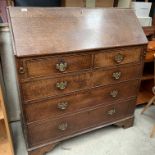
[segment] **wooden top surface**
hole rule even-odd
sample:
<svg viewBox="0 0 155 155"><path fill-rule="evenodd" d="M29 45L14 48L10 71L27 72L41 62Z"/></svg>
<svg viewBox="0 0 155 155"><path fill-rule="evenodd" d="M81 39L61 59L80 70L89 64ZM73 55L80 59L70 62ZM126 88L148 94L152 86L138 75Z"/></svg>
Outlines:
<svg viewBox="0 0 155 155"><path fill-rule="evenodd" d="M9 10L10 21L12 29L12 35L13 35L15 55L19 57L36 55L53 54L69 52L74 51L89 50L96 49L102 49L114 47L127 46L145 44L148 42L143 31L133 11L129 9L117 9L111 8L106 9L100 8L96 9L76 8L30 8L10 7Z"/></svg>

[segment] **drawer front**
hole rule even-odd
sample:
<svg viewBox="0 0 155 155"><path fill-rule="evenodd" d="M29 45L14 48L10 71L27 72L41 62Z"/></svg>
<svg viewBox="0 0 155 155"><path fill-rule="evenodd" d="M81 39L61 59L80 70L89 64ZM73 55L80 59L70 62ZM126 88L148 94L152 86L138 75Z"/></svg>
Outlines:
<svg viewBox="0 0 155 155"><path fill-rule="evenodd" d="M84 54L82 55L72 55L64 56L46 57L39 58L23 59L24 60L20 59L18 62L18 72L20 77L23 78L27 78L42 77L60 75L63 73L73 72L82 70L89 69L91 66L92 60L92 56L89 54Z"/></svg>
<svg viewBox="0 0 155 155"><path fill-rule="evenodd" d="M83 89L88 88L91 84L91 80L90 82L91 76L91 74L89 73L84 73L82 74L73 75L69 76L66 76L58 78L51 78L39 80L35 80L30 82L26 82L21 84L22 91L23 97L25 102L30 101L32 101L38 99L46 98L50 96L55 96L64 94L73 92L74 91Z"/></svg>
<svg viewBox="0 0 155 155"><path fill-rule="evenodd" d="M66 94L69 93L80 90L98 86L117 83L122 81L129 80L137 78L139 78L141 74L141 66L133 65L132 66L126 67L118 67L114 69L110 70L99 70L92 72L83 73L75 75L66 76L58 78L51 78L39 80L34 80L29 82L25 82L21 84L22 92L24 101L26 102L35 100L40 99L44 99L48 97Z"/></svg>
<svg viewBox="0 0 155 155"><path fill-rule="evenodd" d="M31 122L50 118L54 118L65 114L74 113L78 111L83 110L87 108L91 108L100 105L107 105L111 103L112 102L122 99L126 99L137 95L137 90L139 83L138 79L134 81L126 82L123 83L110 86L96 88L88 91L81 91L80 93L76 93L68 96L55 99L52 99L40 102L29 104L25 104L24 106L23 104L26 117L27 123Z"/></svg>
<svg viewBox="0 0 155 155"><path fill-rule="evenodd" d="M122 64L135 63L140 62L141 60L141 56L142 48L140 47L129 47L125 48L111 49L105 50L102 52L95 54L94 67L108 67Z"/></svg>
<svg viewBox="0 0 155 155"><path fill-rule="evenodd" d="M131 65L127 67L119 67L109 70L96 70L93 74L93 80L92 78L93 82L91 83L93 83L93 87L95 86L99 86L104 85L111 84L119 82L133 79L140 78L142 73L142 66L140 65Z"/></svg>
<svg viewBox="0 0 155 155"><path fill-rule="evenodd" d="M135 103L135 100L129 100L131 101L126 101L119 103L110 105L103 107L98 107L98 108L87 111L70 116L63 117L62 119L50 120L47 121L39 124L33 123L27 126L28 132L28 138L30 146L30 147L33 146L45 143L51 141L60 139L85 130L91 128L104 124L115 121L122 118L125 118L126 116L133 115Z"/></svg>

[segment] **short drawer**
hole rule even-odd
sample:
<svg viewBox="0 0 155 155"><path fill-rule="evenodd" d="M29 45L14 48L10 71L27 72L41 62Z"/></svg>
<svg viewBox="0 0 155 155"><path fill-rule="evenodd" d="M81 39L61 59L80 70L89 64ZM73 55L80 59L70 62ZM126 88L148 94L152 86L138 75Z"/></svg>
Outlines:
<svg viewBox="0 0 155 155"><path fill-rule="evenodd" d="M34 58L29 58L19 59L17 65L18 71L20 78L29 78L42 77L60 75L63 73L74 72L82 70L85 70L90 68L92 64L92 56L89 54L80 54L78 55L66 55L64 56L62 55L50 57L50 56Z"/></svg>
<svg viewBox="0 0 155 155"><path fill-rule="evenodd" d="M70 75L57 78L50 78L38 79L27 82L21 83L21 86L23 98L25 102L30 101L32 101L38 99L43 99L48 97L60 95L70 93L79 90L88 88L91 84L91 73L84 73L82 74Z"/></svg>
<svg viewBox="0 0 155 155"><path fill-rule="evenodd" d="M64 139L68 136L74 135L86 130L89 129L108 123L111 123L117 120L123 118L123 120L126 116L133 115L135 103L135 100L129 100L131 101L126 101L119 103L106 106L102 106L98 107L98 108L83 112L68 116L64 117L60 119L50 120L48 120L44 122L37 123L33 123L27 126L28 132L28 139L30 147L41 144L51 141Z"/></svg>
<svg viewBox="0 0 155 155"><path fill-rule="evenodd" d="M140 65L132 65L128 66L123 66L108 70L100 69L97 70L93 72L92 81L93 81L92 83L93 87L98 86L110 84L117 83L122 81L126 81L128 80L140 78L142 73L142 66Z"/></svg>
<svg viewBox="0 0 155 155"><path fill-rule="evenodd" d="M141 47L125 47L123 48L103 50L104 51L96 54L95 55L94 66L95 68L102 67L107 67L114 66L122 64L135 63L137 63L141 61L141 57L142 49Z"/></svg>
<svg viewBox="0 0 155 155"><path fill-rule="evenodd" d="M118 100L125 99L136 96L137 94L137 90L139 85L139 81L138 80L134 80L134 81L125 82L118 84L110 86L101 87L92 89L87 91L82 91L78 93L74 93L73 95L69 95L65 97L55 98L57 99L51 99L43 101L30 104L25 104L23 105L27 123L50 118L55 118L59 116L61 117L62 115L72 113L89 108L91 108L100 105L107 105L113 102Z"/></svg>

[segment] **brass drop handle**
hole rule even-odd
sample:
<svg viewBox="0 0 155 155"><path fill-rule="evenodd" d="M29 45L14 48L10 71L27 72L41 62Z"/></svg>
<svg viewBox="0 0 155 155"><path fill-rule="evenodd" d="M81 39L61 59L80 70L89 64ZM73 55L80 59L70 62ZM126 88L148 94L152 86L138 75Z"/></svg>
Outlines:
<svg viewBox="0 0 155 155"><path fill-rule="evenodd" d="M108 111L108 115L112 115L116 113L116 111L114 107L113 109L112 109Z"/></svg>
<svg viewBox="0 0 155 155"><path fill-rule="evenodd" d="M112 77L116 80L120 79L121 75L121 72L114 72L112 75Z"/></svg>
<svg viewBox="0 0 155 155"><path fill-rule="evenodd" d="M62 131L65 131L68 127L68 123L63 123L59 125L58 124L58 129Z"/></svg>
<svg viewBox="0 0 155 155"><path fill-rule="evenodd" d="M57 108L61 110L66 110L69 105L68 102L60 102L59 104L58 102Z"/></svg>
<svg viewBox="0 0 155 155"><path fill-rule="evenodd" d="M115 54L114 61L119 64L120 63L124 60L124 55L123 55L119 53L116 55Z"/></svg>
<svg viewBox="0 0 155 155"><path fill-rule="evenodd" d="M60 72L64 72L66 70L67 66L68 66L66 62L61 62L58 64L56 64L56 69L60 71Z"/></svg>
<svg viewBox="0 0 155 155"><path fill-rule="evenodd" d="M114 98L116 98L118 94L118 91L116 90L114 90L110 92L110 95Z"/></svg>
<svg viewBox="0 0 155 155"><path fill-rule="evenodd" d="M56 87L61 90L64 90L67 86L67 81L63 81L65 82L60 82L56 83Z"/></svg>
<svg viewBox="0 0 155 155"><path fill-rule="evenodd" d="M25 73L24 68L25 67L19 67L19 72L20 74L24 74Z"/></svg>

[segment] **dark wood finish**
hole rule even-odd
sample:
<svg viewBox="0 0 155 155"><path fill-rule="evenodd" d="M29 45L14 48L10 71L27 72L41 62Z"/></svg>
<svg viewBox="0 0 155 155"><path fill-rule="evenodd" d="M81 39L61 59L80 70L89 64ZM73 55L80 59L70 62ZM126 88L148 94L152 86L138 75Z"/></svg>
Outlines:
<svg viewBox="0 0 155 155"><path fill-rule="evenodd" d="M138 65L132 65L127 67L123 66L120 66L116 68L110 70L106 70L106 72L104 69L100 70L96 70L93 74L93 80L92 78L93 84L91 85L96 86L100 86L109 84L116 83L123 81L131 80L137 78L139 78L141 75L141 69L142 69L141 65L137 66ZM113 76L116 72L116 76L118 72L119 74L118 78Z"/></svg>
<svg viewBox="0 0 155 155"><path fill-rule="evenodd" d="M119 127L123 127L125 129L133 126L134 122L134 117L132 117L126 120L121 121L114 124L115 125Z"/></svg>
<svg viewBox="0 0 155 155"><path fill-rule="evenodd" d="M52 96L56 96L65 94L84 89L93 88L93 87L105 85L115 83L122 81L124 81L131 80L135 78L139 78L141 75L141 66L134 65L127 67L120 67L109 70L97 70L93 72L90 72L78 74L73 76L74 75L68 75L64 77L57 78L51 79L53 78L42 79L38 79L28 82L22 83L21 85L21 89L23 93L23 98L25 102L32 101L37 99L46 98ZM61 82L65 83L66 81L66 87L63 89L57 88L57 83L61 83ZM118 72L120 73L120 78L118 79L114 79L113 74Z"/></svg>
<svg viewBox="0 0 155 155"><path fill-rule="evenodd" d="M118 65L123 64L133 63L137 63L141 61L141 51L142 49L138 47L129 47L127 48L117 48L109 50L104 50L102 53L102 51L99 53L95 55L94 66L97 67L109 67ZM120 54L124 57L123 58L122 62L116 62L115 57L119 54ZM135 51L134 53L131 51Z"/></svg>
<svg viewBox="0 0 155 155"><path fill-rule="evenodd" d="M43 57L33 58L19 59L18 65L18 69L20 72L20 67L22 66L24 70L24 72L23 74L19 74L20 78L31 78L40 77L53 76L57 76L62 74L63 73L67 73L79 71L84 70L91 68L92 64L92 57L90 54L72 55L62 55L55 57ZM60 71L60 70L56 68L56 65L61 63L67 63L67 66L64 71Z"/></svg>
<svg viewBox="0 0 155 155"><path fill-rule="evenodd" d="M92 90L82 91L78 93L74 93L74 94L63 97L52 99L47 100L24 105L25 115L26 113L26 119L28 123L31 122L43 119L59 117L65 114L69 114L84 110L90 107L95 107L99 105L107 105L111 103L111 102L115 102L119 100L124 100L128 98L136 96L137 90L138 80L134 81L131 82L133 83L128 82L124 82L120 84L102 87L96 88ZM57 105L60 105L60 103L68 102L65 108L66 109L62 109ZM116 90L118 94L114 98L111 93ZM126 92L128 93L123 93Z"/></svg>
<svg viewBox="0 0 155 155"><path fill-rule="evenodd" d="M89 88L89 87L91 84L91 73L82 73L84 74L74 75L73 77L73 75L57 78L51 79L51 78L29 81L31 82L26 82L21 85L21 89L23 92L23 98L25 102L26 102L38 99L45 98L52 96L62 95L68 93L69 93L83 89ZM60 84L61 82L66 85L64 89L57 88L57 84L59 83Z"/></svg>
<svg viewBox="0 0 155 155"><path fill-rule="evenodd" d="M115 124L126 127L132 126L136 99L142 73L144 54L147 42L146 38L132 10L127 9L96 9L74 8L29 8L25 9L17 8L9 8L8 12L13 41L15 59L16 63L18 81L21 98L22 115L24 133L28 147L29 155L40 155L49 151L57 143L61 141L108 125Z"/></svg>
<svg viewBox="0 0 155 155"><path fill-rule="evenodd" d="M29 140L29 144L31 147L37 145L49 142L50 141L54 141L60 139L65 139L66 136L74 134L78 132L81 132L89 128L93 128L95 126L102 125L109 122L118 120L119 119L132 115L133 111L133 109L132 108L132 112L129 107L135 105L135 101L134 100L130 100L130 101L113 104L106 106L101 106L91 110L86 111L72 115L65 116L62 118L54 120L49 120L44 122L29 124L27 128L28 128L28 133L30 138ZM65 125L64 129L60 129L60 126L62 126Z"/></svg>
<svg viewBox="0 0 155 155"><path fill-rule="evenodd" d="M155 27L153 26L146 26L148 27L143 27L143 32L144 30L145 35L149 37L149 36L153 37L155 33Z"/></svg>
<svg viewBox="0 0 155 155"><path fill-rule="evenodd" d="M85 2L86 4L86 1L80 0L76 1L78 0L61 0L61 6L66 7L84 7L86 6Z"/></svg>
<svg viewBox="0 0 155 155"><path fill-rule="evenodd" d="M42 155L49 152L50 151L57 145L57 143L53 143L48 145L47 145L40 148L37 148L31 151L28 150L28 154L31 155ZM119 122L114 123L114 125L121 127L123 127L125 129L133 126L134 121L134 117L130 117L124 120L119 121Z"/></svg>
<svg viewBox="0 0 155 155"><path fill-rule="evenodd" d="M61 5L62 4L61 6L66 7L86 7L87 5L85 4L87 4L86 0L60 0L62 1ZM95 5L91 7L105 7L103 8L108 7L113 7L114 6L114 2L115 2L115 6L117 6L116 3L117 5L117 1L115 0L103 0L105 1L101 0L96 0L94 4Z"/></svg>
<svg viewBox="0 0 155 155"><path fill-rule="evenodd" d="M35 149L30 151L28 149L28 154L31 155L45 155L43 154L47 153L53 149L57 144L58 143L54 144L55 143L44 146L40 148Z"/></svg>
<svg viewBox="0 0 155 155"><path fill-rule="evenodd" d="M113 7L114 5L114 0L103 0L105 1L101 0L96 0L95 3L96 1L96 5L94 6L99 7Z"/></svg>
<svg viewBox="0 0 155 155"><path fill-rule="evenodd" d="M22 11L20 7L15 9L13 7L9 9L11 20L12 26L13 24L14 44L16 45L15 50L15 54L19 57L30 56L35 55L56 54L72 52L76 51L77 52L87 50L108 48L144 44L148 43L146 39L141 28L139 28L139 23L133 11L129 9L102 9L100 8L96 9L74 8L67 9L65 8L55 8L51 9L37 8L39 9L29 8ZM120 26L119 27L112 24L113 22ZM121 20L123 16L127 17ZM97 22L99 24L93 24ZM33 31L30 31L32 27ZM117 38L113 37L117 35Z"/></svg>

